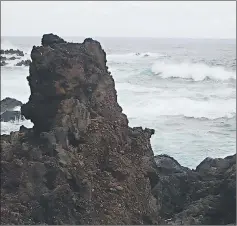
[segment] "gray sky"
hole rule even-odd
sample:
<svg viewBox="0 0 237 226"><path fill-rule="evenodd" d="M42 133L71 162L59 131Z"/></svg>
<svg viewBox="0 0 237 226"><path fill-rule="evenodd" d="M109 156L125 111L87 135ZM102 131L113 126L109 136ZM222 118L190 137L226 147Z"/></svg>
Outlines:
<svg viewBox="0 0 237 226"><path fill-rule="evenodd" d="M53 2L49 1L34 2L12 1L1 1L1 36L40 36L44 33L55 33L61 36L84 36L133 37L150 37L179 38L236 38L236 1L212 1L176 2L145 1L141 2L137 1L131 2L83 2L57 1Z"/></svg>

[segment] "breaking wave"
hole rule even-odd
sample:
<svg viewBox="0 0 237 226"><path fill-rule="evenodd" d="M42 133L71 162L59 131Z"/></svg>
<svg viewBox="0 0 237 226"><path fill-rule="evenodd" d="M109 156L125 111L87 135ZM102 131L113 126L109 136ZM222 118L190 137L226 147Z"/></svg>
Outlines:
<svg viewBox="0 0 237 226"><path fill-rule="evenodd" d="M236 73L233 71L229 71L222 67L216 66L211 67L205 64L199 63L193 64L195 63L172 63L156 62L152 67L152 72L162 78L175 78L190 79L196 81L201 81L209 79L211 80L220 81L230 80L231 79L236 80Z"/></svg>

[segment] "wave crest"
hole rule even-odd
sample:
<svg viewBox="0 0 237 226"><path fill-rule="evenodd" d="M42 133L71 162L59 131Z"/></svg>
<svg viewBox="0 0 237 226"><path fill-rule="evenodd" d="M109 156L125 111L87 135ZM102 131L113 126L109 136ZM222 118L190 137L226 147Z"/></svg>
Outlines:
<svg viewBox="0 0 237 226"><path fill-rule="evenodd" d="M156 62L152 67L152 72L162 78L175 78L190 79L196 81L213 80L218 81L222 81L229 80L231 79L236 80L236 73L233 71L229 71L222 67L217 66L213 67L207 65L202 63L172 63Z"/></svg>

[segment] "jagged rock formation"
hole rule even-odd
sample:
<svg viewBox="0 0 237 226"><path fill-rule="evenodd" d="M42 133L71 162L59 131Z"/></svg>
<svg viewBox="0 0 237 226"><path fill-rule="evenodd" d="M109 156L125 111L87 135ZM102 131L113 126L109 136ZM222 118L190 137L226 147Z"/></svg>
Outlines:
<svg viewBox="0 0 237 226"><path fill-rule="evenodd" d="M175 160L168 156L154 156L150 143L150 138L155 131L151 129L133 128L128 127L128 119L122 112L122 108L118 105L114 81L106 66L106 55L98 42L88 38L82 43L68 43L56 35L49 34L42 37L42 46L33 47L31 54L30 74L28 78L31 94L28 102L22 106L22 114L35 124L31 130L21 126L20 131L1 136L1 224L8 224L184 224L224 224L235 223L235 202L236 198L235 187L235 169L236 165L235 156L222 159L206 159L194 170L183 167Z"/></svg>
<svg viewBox="0 0 237 226"><path fill-rule="evenodd" d="M236 155L230 156L223 159L215 159L207 158L197 166L196 170L191 170L185 167L183 167L174 159L166 155L162 155L154 157L156 162L160 179L156 186L153 189L153 195L157 198L160 205L159 213L163 220L162 224L191 225L217 225L236 224Z"/></svg>
<svg viewBox="0 0 237 226"><path fill-rule="evenodd" d="M98 42L87 38L82 44L68 43L53 34L43 36L41 47L33 47L31 55L32 61L28 79L31 91L31 95L28 103L22 106L22 114L34 123L33 129L28 129L21 127L20 131L12 133L8 136L2 136L1 142L2 148L1 152L2 156L1 167L2 181L1 216L2 224L155 224L159 222L156 200L151 193L151 189L157 182L157 175L154 167L153 154L150 143L150 138L154 131L149 129L135 128L129 128L127 119L118 103L113 79L106 67L106 55Z"/></svg>

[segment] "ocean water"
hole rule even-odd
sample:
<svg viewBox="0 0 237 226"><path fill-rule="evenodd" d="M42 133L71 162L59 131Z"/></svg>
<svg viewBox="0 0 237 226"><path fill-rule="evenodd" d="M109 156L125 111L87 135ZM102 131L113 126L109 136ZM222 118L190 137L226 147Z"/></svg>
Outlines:
<svg viewBox="0 0 237 226"><path fill-rule="evenodd" d="M207 156L215 158L230 155L236 152L236 40L210 40L176 39L132 38L94 38L100 41L107 54L107 64L115 80L119 103L128 117L130 126L139 126L152 128L156 131L151 140L154 154L169 154L185 166L194 168ZM30 91L26 78L29 69L25 67L19 67L13 66L19 59L1 68L1 98L12 97L27 103ZM22 58L29 59L32 46L40 44L40 37L1 37L1 49L18 48L28 54ZM27 128L32 126L31 121L24 121L1 123L1 134L20 129L19 128L23 123ZM63 37L68 41L80 42L85 39L82 37Z"/></svg>

